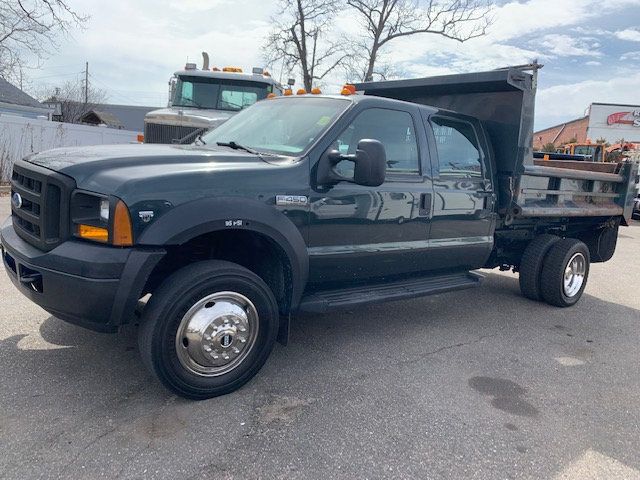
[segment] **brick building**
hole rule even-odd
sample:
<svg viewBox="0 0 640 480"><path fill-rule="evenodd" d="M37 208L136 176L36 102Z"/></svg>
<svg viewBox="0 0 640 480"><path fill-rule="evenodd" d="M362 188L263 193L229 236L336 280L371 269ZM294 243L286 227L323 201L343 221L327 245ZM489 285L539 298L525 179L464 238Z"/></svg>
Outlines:
<svg viewBox="0 0 640 480"><path fill-rule="evenodd" d="M535 132L533 140L534 149L541 149L546 143L552 143L557 147L561 147L572 139L576 139L578 143L585 143L588 138L593 142L601 138L612 144L616 143L623 138L626 142L640 143L640 106L634 105L599 103L591 103L586 116Z"/></svg>
<svg viewBox="0 0 640 480"><path fill-rule="evenodd" d="M560 124L534 133L534 149L538 150L548 143L552 143L557 147L561 146L567 143L572 139L576 139L578 143L582 143L586 142L589 122L589 115L581 118Z"/></svg>

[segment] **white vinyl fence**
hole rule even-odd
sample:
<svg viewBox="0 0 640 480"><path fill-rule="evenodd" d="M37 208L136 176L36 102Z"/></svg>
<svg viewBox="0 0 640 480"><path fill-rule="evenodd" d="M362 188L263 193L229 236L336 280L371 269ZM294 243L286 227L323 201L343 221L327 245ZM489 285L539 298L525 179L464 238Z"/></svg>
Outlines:
<svg viewBox="0 0 640 480"><path fill-rule="evenodd" d="M0 114L0 181L5 182L9 180L13 163L31 153L59 147L91 145L132 143L137 141L138 132L113 129L102 127L55 122L44 119L34 119Z"/></svg>

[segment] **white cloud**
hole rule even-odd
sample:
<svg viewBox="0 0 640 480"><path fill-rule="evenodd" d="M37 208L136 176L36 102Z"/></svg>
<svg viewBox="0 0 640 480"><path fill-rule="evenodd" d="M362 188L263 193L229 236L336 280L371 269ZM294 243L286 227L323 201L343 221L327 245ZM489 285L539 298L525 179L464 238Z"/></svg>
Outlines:
<svg viewBox="0 0 640 480"><path fill-rule="evenodd" d="M616 31L615 34L616 37L622 40L640 42L640 29L630 28L619 31Z"/></svg>
<svg viewBox="0 0 640 480"><path fill-rule="evenodd" d="M598 2L591 0L562 0L561 13L559 15L559 5L558 0L530 0L526 2L513 1L496 9L494 23L491 36L496 40L507 40L520 36L524 33L533 33L537 31L578 24L594 14L594 5Z"/></svg>
<svg viewBox="0 0 640 480"><path fill-rule="evenodd" d="M590 66L598 66L602 65L602 63L598 61L589 61L585 62L585 65Z"/></svg>
<svg viewBox="0 0 640 480"><path fill-rule="evenodd" d="M640 61L640 51L631 51L625 53L620 56L620 60L625 61L630 61L628 60L635 61Z"/></svg>
<svg viewBox="0 0 640 480"><path fill-rule="evenodd" d="M616 76L607 80L587 80L573 84L558 85L538 90L536 104L536 129L544 128L574 118L582 116L589 104L596 102L630 104L637 103L637 92L640 81L640 73Z"/></svg>
<svg viewBox="0 0 640 480"><path fill-rule="evenodd" d="M561 57L568 56L592 56L599 57L603 54L596 49L601 45L597 43L590 44L583 39L569 36L564 34L547 34L537 43L546 49L550 54Z"/></svg>

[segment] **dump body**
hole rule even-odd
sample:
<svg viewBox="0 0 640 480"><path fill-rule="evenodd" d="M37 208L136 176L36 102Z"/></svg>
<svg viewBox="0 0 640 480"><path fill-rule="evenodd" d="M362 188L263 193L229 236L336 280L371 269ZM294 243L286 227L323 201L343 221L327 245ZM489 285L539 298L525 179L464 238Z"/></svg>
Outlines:
<svg viewBox="0 0 640 480"><path fill-rule="evenodd" d="M514 67L486 72L440 76L419 79L362 83L355 86L365 94L397 99L454 111L477 118L482 124L489 138L493 150L498 198L498 213L503 224L509 224L516 218L543 217L620 217L625 224L631 215L637 166L629 162L617 164L605 164L590 162L546 162L534 161L532 144L537 68L536 64L523 67Z"/></svg>

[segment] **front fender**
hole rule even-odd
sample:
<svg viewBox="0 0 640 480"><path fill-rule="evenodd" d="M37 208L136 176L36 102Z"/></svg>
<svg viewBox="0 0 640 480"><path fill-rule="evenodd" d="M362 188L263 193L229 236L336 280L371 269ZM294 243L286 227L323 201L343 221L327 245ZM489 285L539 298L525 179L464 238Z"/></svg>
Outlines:
<svg viewBox="0 0 640 480"><path fill-rule="evenodd" d="M292 308L297 307L307 282L309 269L309 261L306 244L299 230L290 219L272 205L267 205L256 200L234 197L218 197L192 201L178 206L163 215L142 233L135 244L150 246L166 246L183 244L194 238L204 234L231 229L253 231L266 236L283 249L290 263L292 276Z"/></svg>

